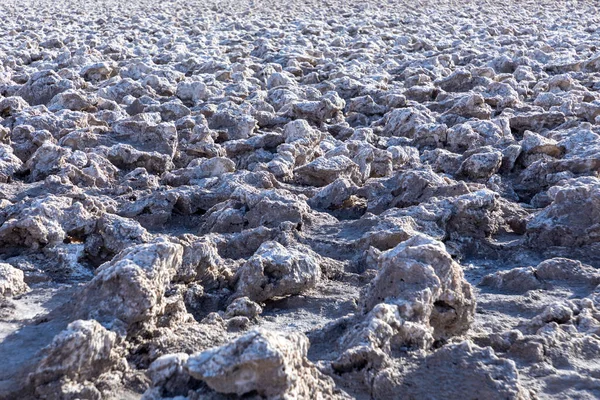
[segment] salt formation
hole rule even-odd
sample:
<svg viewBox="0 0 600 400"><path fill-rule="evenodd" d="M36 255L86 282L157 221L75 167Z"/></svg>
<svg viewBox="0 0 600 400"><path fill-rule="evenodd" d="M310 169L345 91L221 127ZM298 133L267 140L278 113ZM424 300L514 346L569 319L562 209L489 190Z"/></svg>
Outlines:
<svg viewBox="0 0 600 400"><path fill-rule="evenodd" d="M0 399L267 399L394 398L529 399L600 398L600 285L600 67L598 5L590 1L404 1L232 1L4 0L0 11L0 259Z"/></svg>

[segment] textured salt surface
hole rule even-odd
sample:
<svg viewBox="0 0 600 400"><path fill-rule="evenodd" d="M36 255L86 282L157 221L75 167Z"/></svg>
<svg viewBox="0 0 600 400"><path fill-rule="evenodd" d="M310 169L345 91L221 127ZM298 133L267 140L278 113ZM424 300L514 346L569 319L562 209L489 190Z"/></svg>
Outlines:
<svg viewBox="0 0 600 400"><path fill-rule="evenodd" d="M229 1L5 0L0 11L0 291L0 397L4 399L293 399L552 399L600 397L600 103L599 9L593 1L387 1Z"/></svg>

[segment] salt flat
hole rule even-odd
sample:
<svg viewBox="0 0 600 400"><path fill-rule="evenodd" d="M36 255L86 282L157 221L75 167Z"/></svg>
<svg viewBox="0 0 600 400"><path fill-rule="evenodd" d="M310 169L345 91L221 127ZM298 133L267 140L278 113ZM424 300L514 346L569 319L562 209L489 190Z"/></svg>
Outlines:
<svg viewBox="0 0 600 400"><path fill-rule="evenodd" d="M596 1L309 1L4 0L0 12L0 358L0 399L519 399L600 399L600 120L600 14Z"/></svg>

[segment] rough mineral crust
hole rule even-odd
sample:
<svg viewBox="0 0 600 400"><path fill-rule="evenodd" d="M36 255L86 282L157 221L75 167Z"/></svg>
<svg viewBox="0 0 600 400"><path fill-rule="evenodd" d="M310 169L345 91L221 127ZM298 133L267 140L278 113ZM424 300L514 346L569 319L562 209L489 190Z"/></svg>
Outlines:
<svg viewBox="0 0 600 400"><path fill-rule="evenodd" d="M377 304L384 303L398 307L399 315L406 319L431 325L435 338L447 338L467 331L472 322L475 308L475 300L472 287L464 278L461 266L452 259L441 242L422 235L417 235L381 254L378 259L377 275L366 289L361 301L364 312L370 312Z"/></svg>
<svg viewBox="0 0 600 400"><path fill-rule="evenodd" d="M94 320L78 320L69 324L66 329L57 335L49 346L43 350L43 355L35 370L29 377L31 384L35 386L36 395L41 397L60 398L68 398L82 396L81 398L101 398L102 394L92 382L107 373L127 370L127 365L119 339L116 334L107 330ZM111 379L105 375L104 379Z"/></svg>
<svg viewBox="0 0 600 400"><path fill-rule="evenodd" d="M392 364L389 355L408 350L429 349L436 341L445 341L468 330L473 320L475 309L475 301L471 285L465 281L460 265L453 261L441 242L422 235L418 234L378 256L377 274L361 296L360 303L365 314L357 324L349 328L338 342L342 353L331 365L332 370L339 375L363 370L365 374L360 377L367 386L371 386L376 372Z"/></svg>
<svg viewBox="0 0 600 400"><path fill-rule="evenodd" d="M298 294L315 287L321 276L321 271L317 256L307 249L300 248L296 249L288 249L276 242L264 242L254 254L239 270L235 292L235 296L245 296L256 302L261 302L271 298Z"/></svg>
<svg viewBox="0 0 600 400"><path fill-rule="evenodd" d="M69 197L49 195L31 199L27 199L20 202L6 207L0 211L0 242L4 246L16 246L37 249L44 246L60 243L69 235L78 236L89 234L93 230L95 223L93 214L84 207L82 203Z"/></svg>
<svg viewBox="0 0 600 400"><path fill-rule="evenodd" d="M518 293L523 293L529 290L549 288L558 282L569 282L572 286L586 285L593 288L600 284L600 273L597 269L587 265L583 265L581 262L564 258L553 258L542 262L535 267L523 267L499 272L485 276L482 280L481 285L487 286L509 292Z"/></svg>
<svg viewBox="0 0 600 400"><path fill-rule="evenodd" d="M390 368L379 375L374 383L375 390L374 397L383 399L398 396L417 399L426 398L436 398L440 393L444 393L444 398L458 399L499 398L506 399L523 400L531 398L528 391L524 386L519 383L518 372L514 361L497 357L490 347L481 348L468 341L457 344L449 345L426 357L420 365L413 370L398 371Z"/></svg>
<svg viewBox="0 0 600 400"><path fill-rule="evenodd" d="M303 334L293 333L286 334L269 332L265 330L256 330L245 334L229 344L189 357L186 364L186 368L192 377L206 382L211 389L221 393L233 393L240 395L255 393L268 399L327 398L345 398L335 393L332 379L322 375L306 357L309 344L308 340Z"/></svg>
<svg viewBox="0 0 600 400"><path fill-rule="evenodd" d="M183 353L176 353L162 356L155 360L148 368L147 373L152 383L153 388L144 394L144 399L159 398L163 396L168 397L174 395L187 395L189 389L191 377L185 368L190 355Z"/></svg>
<svg viewBox="0 0 600 400"><path fill-rule="evenodd" d="M539 246L579 246L597 242L600 238L600 182L599 178L591 177L563 181L547 190L551 203L527 223L527 235L532 244Z"/></svg>
<svg viewBox="0 0 600 400"><path fill-rule="evenodd" d="M108 399L183 400L349 398L383 400L393 398L506 399L600 399L600 80L600 5L592 0L564 1L389 0L333 1L187 0L3 0L0 9L0 390L0 399Z"/></svg>
<svg viewBox="0 0 600 400"><path fill-rule="evenodd" d="M0 263L0 295L3 297L7 297L16 296L22 294L30 289L24 281L24 276L23 271L14 267L9 264L4 263Z"/></svg>
<svg viewBox="0 0 600 400"><path fill-rule="evenodd" d="M108 324L123 323L127 329L137 323L143 323L155 318L164 311L165 303L165 291L176 270L182 261L182 249L180 245L163 241L154 243L144 244L131 247L120 252L110 261L100 266L97 270L97 274L77 296L77 314Z"/></svg>

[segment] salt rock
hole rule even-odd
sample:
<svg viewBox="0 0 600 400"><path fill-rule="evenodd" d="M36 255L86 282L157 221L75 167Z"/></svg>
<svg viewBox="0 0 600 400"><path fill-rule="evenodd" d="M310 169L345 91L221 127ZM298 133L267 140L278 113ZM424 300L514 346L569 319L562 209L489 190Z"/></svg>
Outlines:
<svg viewBox="0 0 600 400"><path fill-rule="evenodd" d="M362 371L362 378L367 382L371 380L373 371L379 371L391 364L390 356L393 352L410 350L429 349L434 341L433 328L427 324L407 320L400 315L399 309L395 305L380 303L375 306L360 322L346 331L339 341L340 347L345 350L331 363L332 369L339 374Z"/></svg>
<svg viewBox="0 0 600 400"><path fill-rule="evenodd" d="M525 131L523 140L521 143L521 147L524 152L531 154L546 154L553 157L558 157L562 155L563 151L557 144L556 140L549 139L530 131Z"/></svg>
<svg viewBox="0 0 600 400"><path fill-rule="evenodd" d="M37 130L32 126L26 125L20 125L12 129L11 136L13 151L17 157L23 161L27 161L36 150L46 142L52 143L56 143L56 141L52 135L52 133L45 129Z"/></svg>
<svg viewBox="0 0 600 400"><path fill-rule="evenodd" d="M493 274L486 275L481 281L481 285L514 293L524 293L529 290L539 289L543 287L543 282L538 279L535 274L535 269L531 267L526 267L522 268L516 268L506 271L500 271Z"/></svg>
<svg viewBox="0 0 600 400"><path fill-rule="evenodd" d="M144 111L149 112L159 112L163 121L167 122L172 121L176 121L187 116L191 114L190 109L185 106L178 100L174 100L161 104L158 106L150 106Z"/></svg>
<svg viewBox="0 0 600 400"><path fill-rule="evenodd" d="M409 146L391 146L386 149L392 155L392 162L394 169L398 169L398 168L416 165L420 165L419 154L419 150L413 147Z"/></svg>
<svg viewBox="0 0 600 400"><path fill-rule="evenodd" d="M469 193L468 189L463 183L455 182L444 178L429 169L424 169L420 170L410 170L398 173L391 177L385 180L370 180L361 188L357 190L357 194L364 197L368 200L368 211L379 214L393 207L406 207L423 203L431 198L436 197L454 196Z"/></svg>
<svg viewBox="0 0 600 400"><path fill-rule="evenodd" d="M0 296L5 297L17 296L29 290L29 288L24 281L24 275L22 271L6 263L0 263Z"/></svg>
<svg viewBox="0 0 600 400"><path fill-rule="evenodd" d="M550 259L546 260L537 265L535 275L541 280L564 282L568 282L576 284L585 284L594 287L600 284L600 271L589 265L583 264L579 261L560 257Z"/></svg>
<svg viewBox="0 0 600 400"><path fill-rule="evenodd" d="M236 286L235 297L241 297L246 296L257 303L276 297L299 294L316 286L321 276L321 269L316 255L307 249L287 249L277 242L269 241L262 244L252 257L238 270L238 280Z"/></svg>
<svg viewBox="0 0 600 400"><path fill-rule="evenodd" d="M481 285L490 287L513 293L523 293L529 290L541 289L551 287L550 285L582 285L590 287L594 287L600 284L600 273L594 268L588 265L582 264L580 261L557 257L543 261L535 267L528 267L516 268L506 271L500 271L486 276L481 280Z"/></svg>
<svg viewBox="0 0 600 400"><path fill-rule="evenodd" d="M285 125L283 136L286 142L277 146L277 152L273 158L267 163L267 168L277 177L284 179L291 179L295 167L302 166L320 156L322 152L318 145L321 133L310 127L305 120L296 120ZM266 142L267 147L271 147Z"/></svg>
<svg viewBox="0 0 600 400"><path fill-rule="evenodd" d="M254 302L247 297L242 297L234 300L227 308L225 312L225 318L233 318L241 316L249 318L255 318L262 313L262 307L255 302Z"/></svg>
<svg viewBox="0 0 600 400"><path fill-rule="evenodd" d="M218 177L224 174L234 172L235 170L235 163L227 157L215 157L214 158L202 159L198 159L191 162L186 168L169 172L163 178L164 182L172 186L179 186L188 184L193 180L215 177Z"/></svg>
<svg viewBox="0 0 600 400"><path fill-rule="evenodd" d="M148 171L144 168L140 167L135 169L124 176L122 180L123 187L134 189L132 190L139 190L150 189L154 190L158 189L159 185L159 181L157 176L148 173Z"/></svg>
<svg viewBox="0 0 600 400"><path fill-rule="evenodd" d="M0 144L0 183L5 183L10 181L15 173L20 169L22 165L22 161L13 153L11 146L3 144Z"/></svg>
<svg viewBox="0 0 600 400"><path fill-rule="evenodd" d="M186 371L185 367L190 355L183 353L165 354L158 358L148 367L147 374L151 381L153 387L160 388L160 396L171 397L179 395L187 395L189 388L190 375ZM151 398L151 391L148 391L143 398Z"/></svg>
<svg viewBox="0 0 600 400"><path fill-rule="evenodd" d="M202 82L180 82L177 87L176 92L176 96L183 101L193 103L194 105L205 99L207 94L207 90L206 85Z"/></svg>
<svg viewBox="0 0 600 400"><path fill-rule="evenodd" d="M172 158L167 154L163 154L157 151L141 151L128 144L117 144L107 149L106 154L106 158L117 167L132 169L139 167L145 168L148 171L154 173L162 173L173 168Z"/></svg>
<svg viewBox="0 0 600 400"><path fill-rule="evenodd" d="M267 98L268 102L273 106L276 111L285 110L292 107L295 103L299 101L299 96L292 91L286 88L274 88L268 90Z"/></svg>
<svg viewBox="0 0 600 400"><path fill-rule="evenodd" d="M594 243L600 240L600 233L598 229L600 222L600 179L592 177L585 177L567 181L548 190L552 203L533 217L527 224L527 237L530 244L537 247L558 246L579 246Z"/></svg>
<svg viewBox="0 0 600 400"><path fill-rule="evenodd" d="M573 317L573 311L571 306L566 302L562 303L551 304L544 308L544 310L538 315L531 319L530 324L535 327L543 326L543 325L554 322L559 324L563 324L569 322Z"/></svg>
<svg viewBox="0 0 600 400"><path fill-rule="evenodd" d="M152 112L160 113L161 103L147 95L145 95L138 98L133 99L130 103L129 100L127 106L125 109L126 113L132 116Z"/></svg>
<svg viewBox="0 0 600 400"><path fill-rule="evenodd" d="M313 145L318 142L321 137L320 132L311 127L306 120L299 119L290 122L285 125L283 135L286 143L300 143L306 145Z"/></svg>
<svg viewBox="0 0 600 400"><path fill-rule="evenodd" d="M445 114L450 115L454 114L466 118L490 119L492 110L490 106L486 104L483 97L479 94L475 94L473 95L465 96L460 98Z"/></svg>
<svg viewBox="0 0 600 400"><path fill-rule="evenodd" d="M126 218L110 213L104 213L97 221L94 231L85 241L85 252L94 260L103 260L98 263L110 259L116 254L125 249L131 246L148 242L152 239L152 235L137 222L131 219Z"/></svg>
<svg viewBox="0 0 600 400"><path fill-rule="evenodd" d="M6 97L0 100L0 114L4 118L10 117L18 113L29 106L29 105L22 97L18 96L9 96L11 97Z"/></svg>
<svg viewBox="0 0 600 400"><path fill-rule="evenodd" d="M48 245L60 243L69 235L84 236L92 232L95 226L95 216L91 213L80 203L70 198L51 195L25 200L6 208L1 214L0 241L4 246L23 246L35 249Z"/></svg>
<svg viewBox="0 0 600 400"><path fill-rule="evenodd" d="M34 73L25 84L21 87L17 93L18 96L22 97L25 101L31 105L36 105L47 104L56 95L69 89L73 89L73 83L66 79L61 78L57 73L51 70L45 70Z"/></svg>
<svg viewBox="0 0 600 400"><path fill-rule="evenodd" d="M447 92L465 92L471 90L474 86L473 82L473 78L470 72L464 69L458 69L446 77L435 81L434 84L439 87L443 90Z"/></svg>
<svg viewBox="0 0 600 400"><path fill-rule="evenodd" d="M500 196L487 188L459 196L451 200L443 200L446 206L450 203L451 213L445 229L456 237L463 236L478 237L483 238L492 235L497 232L505 221L502 212L501 205ZM516 206L514 210L521 212Z"/></svg>
<svg viewBox="0 0 600 400"><path fill-rule="evenodd" d="M367 95L366 96L356 97L350 100L347 105L347 110L350 112L356 112L361 113L367 115L382 115L389 109L382 105L377 104L371 96Z"/></svg>
<svg viewBox="0 0 600 400"><path fill-rule="evenodd" d="M527 130L538 132L544 129L553 129L565 122L566 120L564 113L556 111L546 112L537 112L534 111L526 113L521 113L510 117L510 128L520 133L521 133Z"/></svg>
<svg viewBox="0 0 600 400"><path fill-rule="evenodd" d="M448 190L452 197L445 199L433 197L426 202L405 208L388 210L382 213L381 216L412 217L419 227L419 231L424 232L429 236L441 239L447 235L455 239L460 239L465 237L486 238L498 231L504 222L498 194L490 190L486 189L469 192L468 187L462 184L443 186L439 188L440 195Z"/></svg>
<svg viewBox="0 0 600 400"><path fill-rule="evenodd" d="M96 83L108 79L112 75L114 71L114 67L111 63L107 62L100 62L94 64L86 65L81 69L80 74L86 81L90 81Z"/></svg>
<svg viewBox="0 0 600 400"><path fill-rule="evenodd" d="M294 179L301 184L313 186L325 186L333 182L339 178L347 178L355 180L359 172L359 168L357 164L347 157L342 155L329 158L321 157L310 163L303 166L299 167L294 170Z"/></svg>
<svg viewBox="0 0 600 400"><path fill-rule="evenodd" d="M270 75L267 81L267 88L272 89L278 87L292 87L297 85L297 83L294 79L293 75L285 71L280 72L276 72Z"/></svg>
<svg viewBox="0 0 600 400"><path fill-rule="evenodd" d="M403 94L406 99L415 101L420 102L425 102L434 100L440 92L440 89L436 87L430 83L422 85L416 85L406 89Z"/></svg>
<svg viewBox="0 0 600 400"><path fill-rule="evenodd" d="M129 95L133 98L138 98L148 94L148 90L145 88L138 82L130 78L120 79L119 77L115 77L108 81L112 84L97 91L98 96L105 98L105 99L114 101L120 104L123 104L125 100Z"/></svg>
<svg viewBox="0 0 600 400"><path fill-rule="evenodd" d="M164 77L160 77L154 74L150 74L145 76L142 80L142 84L145 86L151 87L156 93L162 96L170 96L174 95L176 91L176 87L170 83L168 79Z"/></svg>
<svg viewBox="0 0 600 400"><path fill-rule="evenodd" d="M400 311L400 315L407 320L433 326L435 338L447 338L467 331L473 320L475 305L475 300L471 286L464 278L462 269L447 252L443 243L424 235L419 234L401 243L394 248L383 253L378 259L378 273L368 287L361 299L364 312L368 312L381 303L396 305Z"/></svg>
<svg viewBox="0 0 600 400"><path fill-rule="evenodd" d="M60 93L53 97L49 104L49 111L59 111L65 109L76 111L92 111L92 102L84 95L80 93L76 90L71 89Z"/></svg>
<svg viewBox="0 0 600 400"><path fill-rule="evenodd" d="M90 317L105 323L113 323L117 318L129 328L134 324L148 321L156 317L162 312L165 305L164 295L168 284L182 261L183 247L180 245L164 241L155 243L141 244L123 250L110 261L100 266L97 270L97 274L82 290L77 296L77 307L79 315Z"/></svg>
<svg viewBox="0 0 600 400"><path fill-rule="evenodd" d="M326 92L319 101L302 101L293 103L292 108L295 117L305 119L317 123L321 123L336 117L344 108L346 103L335 91Z"/></svg>
<svg viewBox="0 0 600 400"><path fill-rule="evenodd" d="M274 228L280 226L284 223L290 222L297 226L310 221L312 217L310 208L305 201L284 190L272 189L260 191L238 191L234 193L231 199L218 204L208 210L203 217L205 222L201 228L201 232L206 233L210 232L229 233L260 227Z"/></svg>
<svg viewBox="0 0 600 400"><path fill-rule="evenodd" d="M270 399L321 398L343 398L333 390L333 380L321 374L306 357L309 345L308 339L301 333L275 333L259 329L245 334L234 341L221 347L211 349L190 357L187 363L187 368L191 376L205 382L209 387L218 392L235 394L239 396L252 392Z"/></svg>
<svg viewBox="0 0 600 400"><path fill-rule="evenodd" d="M143 113L130 118L118 121L111 126L117 139L126 140L135 146L140 150L147 151L155 151L159 153L168 155L172 157L175 153L178 141L176 126L172 123L162 123L159 115L157 119L153 113Z"/></svg>
<svg viewBox="0 0 600 400"><path fill-rule="evenodd" d="M479 134L473 130L473 128L465 123L461 124L457 124L453 126L448 130L447 135L447 146L453 151L462 152L468 149L471 149L478 144L481 144L482 141Z"/></svg>
<svg viewBox="0 0 600 400"><path fill-rule="evenodd" d="M221 268L225 262L220 256L216 244L210 235L199 237L191 235L183 235L180 243L184 246L184 250L181 268L176 272L175 279L186 282L197 281L201 282L203 286L209 288L217 283L221 277Z"/></svg>
<svg viewBox="0 0 600 400"><path fill-rule="evenodd" d="M25 162L24 168L30 172L31 180L35 181L46 178L48 175L56 174L61 171L62 167L67 164L72 153L70 149L58 146L49 142L45 142L40 146L26 163Z"/></svg>
<svg viewBox="0 0 600 400"><path fill-rule="evenodd" d="M245 139L252 135L257 127L257 120L250 115L246 114L239 109L232 107L220 107L218 111L209 119L209 128L217 130L224 130L228 140Z"/></svg>
<svg viewBox="0 0 600 400"><path fill-rule="evenodd" d="M389 112L383 117L382 121L384 125L384 134L388 136L395 136L413 138L420 128L436 121L427 110L423 111L413 108L405 108L403 109L395 109Z"/></svg>
<svg viewBox="0 0 600 400"><path fill-rule="evenodd" d="M518 159L522 152L521 145L513 144L508 146L502 151L503 157L501 167L501 172L508 171L512 171L515 166Z"/></svg>
<svg viewBox="0 0 600 400"><path fill-rule="evenodd" d="M457 174L466 176L472 179L488 179L499 170L502 162L502 153L494 150L492 151L488 151L476 153L470 156L464 160L458 170Z"/></svg>
<svg viewBox="0 0 600 400"><path fill-rule="evenodd" d="M107 330L95 320L76 320L68 325L66 329L57 335L49 346L43 350L43 355L35 370L29 377L30 381L36 386L36 391L40 395L46 391L44 386L49 385L56 381L68 380L81 383L94 380L102 374L111 370L125 370L127 366L116 334Z"/></svg>
<svg viewBox="0 0 600 400"><path fill-rule="evenodd" d="M458 171L462 162L462 156L444 149L436 149L432 150L425 150L420 160L425 164L430 165L435 172L440 172L453 175Z"/></svg>
<svg viewBox="0 0 600 400"><path fill-rule="evenodd" d="M508 84L500 82L491 82L484 92L482 94L487 104L498 109L503 109L509 107L516 107L520 105L520 97L518 92L513 87Z"/></svg>
<svg viewBox="0 0 600 400"><path fill-rule="evenodd" d="M333 210L342 207L343 203L355 192L357 188L350 180L344 178L340 178L319 190L308 202L311 207L320 210Z"/></svg>

